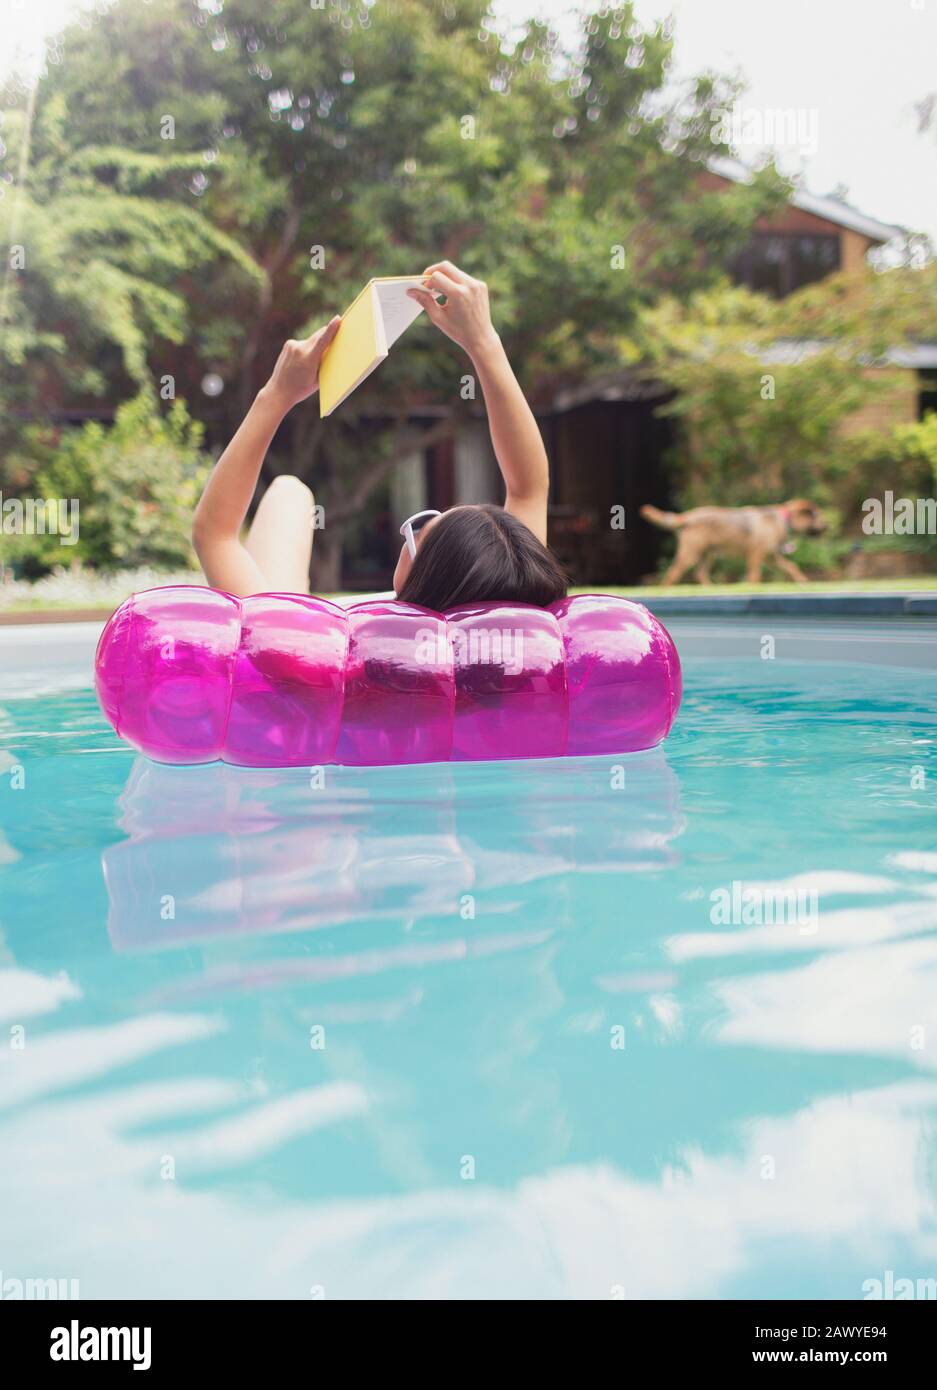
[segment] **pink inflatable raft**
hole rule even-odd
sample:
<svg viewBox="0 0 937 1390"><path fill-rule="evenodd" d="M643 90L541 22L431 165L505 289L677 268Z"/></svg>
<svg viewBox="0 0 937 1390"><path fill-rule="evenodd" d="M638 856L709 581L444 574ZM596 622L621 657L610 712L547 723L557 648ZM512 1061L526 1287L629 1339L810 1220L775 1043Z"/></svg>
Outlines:
<svg viewBox="0 0 937 1390"><path fill-rule="evenodd" d="M208 588L181 586L149 590L131 597L110 617L96 653L96 688L103 711L118 735L159 762L190 764L217 761L244 766L375 765L614 754L650 748L667 736L681 701L681 670L675 646L667 631L644 607L621 598L601 595L571 597L544 608L487 602L440 613L395 601L366 601L344 609L324 599L287 594L261 594L242 600Z"/></svg>

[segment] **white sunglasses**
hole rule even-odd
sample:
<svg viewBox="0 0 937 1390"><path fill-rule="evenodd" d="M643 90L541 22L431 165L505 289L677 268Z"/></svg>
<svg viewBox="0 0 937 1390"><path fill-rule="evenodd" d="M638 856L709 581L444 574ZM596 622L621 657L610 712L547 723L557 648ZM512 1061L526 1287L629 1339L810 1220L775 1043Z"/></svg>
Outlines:
<svg viewBox="0 0 937 1390"><path fill-rule="evenodd" d="M416 537L429 520L443 514L437 510L430 509L418 512L406 520L399 529L399 533L404 537L410 560L415 560L417 553Z"/></svg>

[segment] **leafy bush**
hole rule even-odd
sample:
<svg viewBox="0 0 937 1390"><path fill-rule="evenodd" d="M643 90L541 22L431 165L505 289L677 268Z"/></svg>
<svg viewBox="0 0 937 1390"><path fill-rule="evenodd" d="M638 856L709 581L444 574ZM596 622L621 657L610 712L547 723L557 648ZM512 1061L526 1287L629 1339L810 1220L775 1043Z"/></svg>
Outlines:
<svg viewBox="0 0 937 1390"><path fill-rule="evenodd" d="M918 422L896 426L890 433L869 432L854 436L850 441L850 467L837 484L837 499L855 531L860 531L864 500L871 498L882 498L889 489L896 498L933 496L937 485L937 413L931 412Z"/></svg>
<svg viewBox="0 0 937 1390"><path fill-rule="evenodd" d="M104 570L149 566L158 570L188 568L195 564L190 541L191 516L212 463L202 449L203 426L190 418L184 402L178 398L167 413L161 413L151 392L144 392L119 407L109 429L96 422L62 433L56 445L33 440L41 461L32 485L32 494L79 501L79 539L75 545L64 545L56 536L16 537L4 555L23 573L79 562Z"/></svg>
<svg viewBox="0 0 937 1390"><path fill-rule="evenodd" d="M884 504L886 492L891 492L895 500L933 498L937 492L937 413L931 412L918 422L898 426L886 434L866 433L851 440L854 450L850 470L840 481L838 490L839 500L846 516L848 529L865 553L889 551L909 555L923 556L937 564L937 535L917 531L912 534L876 534L863 527L863 520L872 513L863 504L875 498Z"/></svg>
<svg viewBox="0 0 937 1390"><path fill-rule="evenodd" d="M796 560L810 574L834 573L861 542L861 549L933 550L933 536L868 537L861 528L863 500L893 491L896 498L932 496L937 476L937 416L879 433L851 434L849 421L859 409L895 390L896 369L888 364L887 350L932 336L937 324L937 267L877 274L868 269L830 278L778 301L726 283L698 293L684 302L672 296L644 309L634 337L622 345L653 377L671 388L675 396L661 411L679 422L671 463L679 506L769 504L804 495L821 504L831 526L822 538L796 538ZM738 570L738 563L726 558L713 571Z"/></svg>

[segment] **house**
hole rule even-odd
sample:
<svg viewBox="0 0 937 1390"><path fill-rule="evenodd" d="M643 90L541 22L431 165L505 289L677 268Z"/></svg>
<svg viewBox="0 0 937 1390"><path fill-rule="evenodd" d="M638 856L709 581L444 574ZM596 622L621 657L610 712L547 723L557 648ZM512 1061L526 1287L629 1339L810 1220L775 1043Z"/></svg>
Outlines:
<svg viewBox="0 0 937 1390"><path fill-rule="evenodd" d="M547 409L537 412L551 462L550 542L580 584L631 584L655 570L663 536L648 526L628 528L627 541L609 525L612 507L623 507L631 518L645 501L661 502L670 492L665 455L673 442L673 424L657 410L669 398L666 388L623 369L558 392ZM779 213L756 224L750 244L728 269L736 282L779 298L840 270L857 269L873 254L904 234L904 229L867 216L837 196L820 196L798 189ZM422 508L496 499L501 495L501 484L483 419L466 426L453 442L414 457L395 473L390 488L391 513L403 517ZM850 420L850 429L882 428L920 418L925 409L937 409L937 345L924 344L910 352L894 353L887 369L894 379L890 389ZM700 176L701 187L710 190L752 177L737 160L717 159Z"/></svg>

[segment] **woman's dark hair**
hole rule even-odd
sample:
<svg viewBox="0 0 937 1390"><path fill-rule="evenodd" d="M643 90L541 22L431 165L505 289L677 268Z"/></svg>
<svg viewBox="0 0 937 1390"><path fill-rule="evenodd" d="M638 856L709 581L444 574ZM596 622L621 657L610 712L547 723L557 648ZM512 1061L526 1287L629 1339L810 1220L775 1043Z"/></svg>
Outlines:
<svg viewBox="0 0 937 1390"><path fill-rule="evenodd" d="M491 504L456 506L441 515L424 537L398 599L441 612L461 604L489 601L517 602L544 607L566 596L568 580L557 560L524 523L500 507Z"/></svg>

